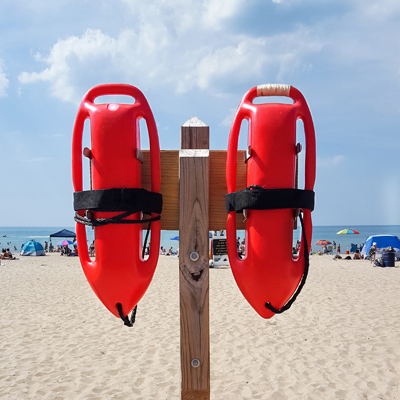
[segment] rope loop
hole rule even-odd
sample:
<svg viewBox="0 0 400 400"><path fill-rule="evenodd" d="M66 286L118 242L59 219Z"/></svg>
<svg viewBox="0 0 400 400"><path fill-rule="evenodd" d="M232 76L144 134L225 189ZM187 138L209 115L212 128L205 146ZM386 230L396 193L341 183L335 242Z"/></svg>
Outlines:
<svg viewBox="0 0 400 400"><path fill-rule="evenodd" d="M122 310L122 305L121 303L117 303L117 307L118 313L120 317L124 323L125 326L132 327L135 322L136 315L137 309L137 304L134 308L131 315L131 319L129 320L128 316L124 316Z"/></svg>
<svg viewBox="0 0 400 400"><path fill-rule="evenodd" d="M109 224L134 224L145 223L149 222L149 223L160 220L161 216L160 214L155 217L137 220L130 220L122 219L136 213L129 211L118 215L111 218L100 218L96 219L88 217L86 212L86 216L81 216L76 211L75 215L74 220L79 223L83 224L87 226L95 227L102 226Z"/></svg>
<svg viewBox="0 0 400 400"><path fill-rule="evenodd" d="M276 314L280 314L289 309L294 302L304 286L306 281L309 269L309 253L307 240L304 228L304 225L302 216L302 212L300 212L299 217L301 223L302 231L302 235L304 243L304 257L305 263L304 272L302 278L298 287L293 295L285 305L279 309L277 309L268 302L265 303L265 307L269 310Z"/></svg>

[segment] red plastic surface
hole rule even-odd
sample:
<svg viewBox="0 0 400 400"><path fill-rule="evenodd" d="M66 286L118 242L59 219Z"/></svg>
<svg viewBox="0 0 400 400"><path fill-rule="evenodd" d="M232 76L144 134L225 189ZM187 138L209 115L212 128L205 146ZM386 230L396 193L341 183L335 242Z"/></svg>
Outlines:
<svg viewBox="0 0 400 400"><path fill-rule="evenodd" d="M290 87L289 97L294 100L294 104L279 104L273 103L253 104L253 100L257 97L257 86L246 93L239 106L232 125L229 139L227 161L227 188L229 193L244 189L236 187L237 152L238 140L241 123L246 118L249 122L249 135L248 140L251 147L251 156L247 162L247 185L258 185L266 189L281 188L294 188L296 147L296 120L303 120L306 142L305 179L305 190L313 190L315 179L315 135L311 115L304 97L297 89ZM229 259L234 277L243 295L261 317L270 318L275 314L265 307L266 301L279 310L292 296L300 282L304 272L304 244L302 240L299 256L296 260L292 258L293 235L293 209L279 209L277 210L247 210L246 231L246 255L244 259L240 259L237 254L236 217L234 212L228 213L227 228L227 242ZM312 229L311 211L305 209L303 217L307 241L310 249Z"/></svg>
<svg viewBox="0 0 400 400"><path fill-rule="evenodd" d="M161 177L159 141L155 121L147 100L139 89L129 85L114 84L97 86L88 91L82 101L76 118L73 135L72 162L74 191L83 191L82 166L82 141L84 122L90 118L91 147L92 189L129 188L141 188L141 163L136 157L136 152L140 147L139 121L142 117L146 121L149 135L151 166L151 191L159 193ZM80 261L87 279L95 293L112 314L118 317L117 303L121 303L123 314L128 315L142 297L150 284L157 264L160 245L160 221L151 223L151 243L149 257L145 261L142 257L143 224L110 224L95 228L95 260L91 261L87 251L80 250L87 248L86 227L78 222L76 228ZM102 95L126 95L135 98L134 104L95 104L93 100ZM94 218L109 218L120 213L116 212L94 212ZM136 213L126 219L140 220L140 213Z"/></svg>

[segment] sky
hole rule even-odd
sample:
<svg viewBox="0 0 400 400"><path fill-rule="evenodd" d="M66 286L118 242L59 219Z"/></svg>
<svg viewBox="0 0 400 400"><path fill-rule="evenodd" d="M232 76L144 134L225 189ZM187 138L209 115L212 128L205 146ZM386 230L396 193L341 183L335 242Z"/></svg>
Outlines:
<svg viewBox="0 0 400 400"><path fill-rule="evenodd" d="M71 146L74 121L83 96L93 86L106 83L124 83L136 86L146 97L156 119L161 150L179 150L181 125L195 115L210 127L210 150L223 150L227 148L230 127L236 110L245 93L258 84L275 83L288 84L300 90L307 101L314 121L317 145L316 202L312 216L314 225L400 225L400 2L396 0L198 0L56 0L1 0L0 5L0 151L1 169L0 204L0 226L73 226ZM241 132L241 149L246 145L246 134Z"/></svg>

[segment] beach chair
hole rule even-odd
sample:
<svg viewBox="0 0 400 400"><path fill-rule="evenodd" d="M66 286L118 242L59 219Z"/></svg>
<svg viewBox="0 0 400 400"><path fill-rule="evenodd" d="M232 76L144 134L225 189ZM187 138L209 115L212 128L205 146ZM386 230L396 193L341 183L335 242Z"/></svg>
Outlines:
<svg viewBox="0 0 400 400"><path fill-rule="evenodd" d="M333 246L327 246L327 254L332 254L333 252Z"/></svg>

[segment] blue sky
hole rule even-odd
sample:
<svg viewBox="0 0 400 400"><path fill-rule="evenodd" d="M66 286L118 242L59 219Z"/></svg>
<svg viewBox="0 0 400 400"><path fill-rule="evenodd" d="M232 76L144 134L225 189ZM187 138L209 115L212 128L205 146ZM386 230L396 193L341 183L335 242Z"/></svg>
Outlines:
<svg viewBox="0 0 400 400"><path fill-rule="evenodd" d="M195 114L210 127L210 149L226 149L230 127L234 113L242 97L251 88L262 83L285 83L298 88L306 98L313 116L317 140L316 207L312 217L315 225L400 224L400 28L400 2L396 0L214 0L139 1L135 0L29 0L1 0L0 7L0 136L2 182L0 192L1 226L73 226L71 162L71 142L73 125L80 101L87 90L100 83L127 83L138 87L148 99L157 123L161 149L180 149L180 126Z"/></svg>

